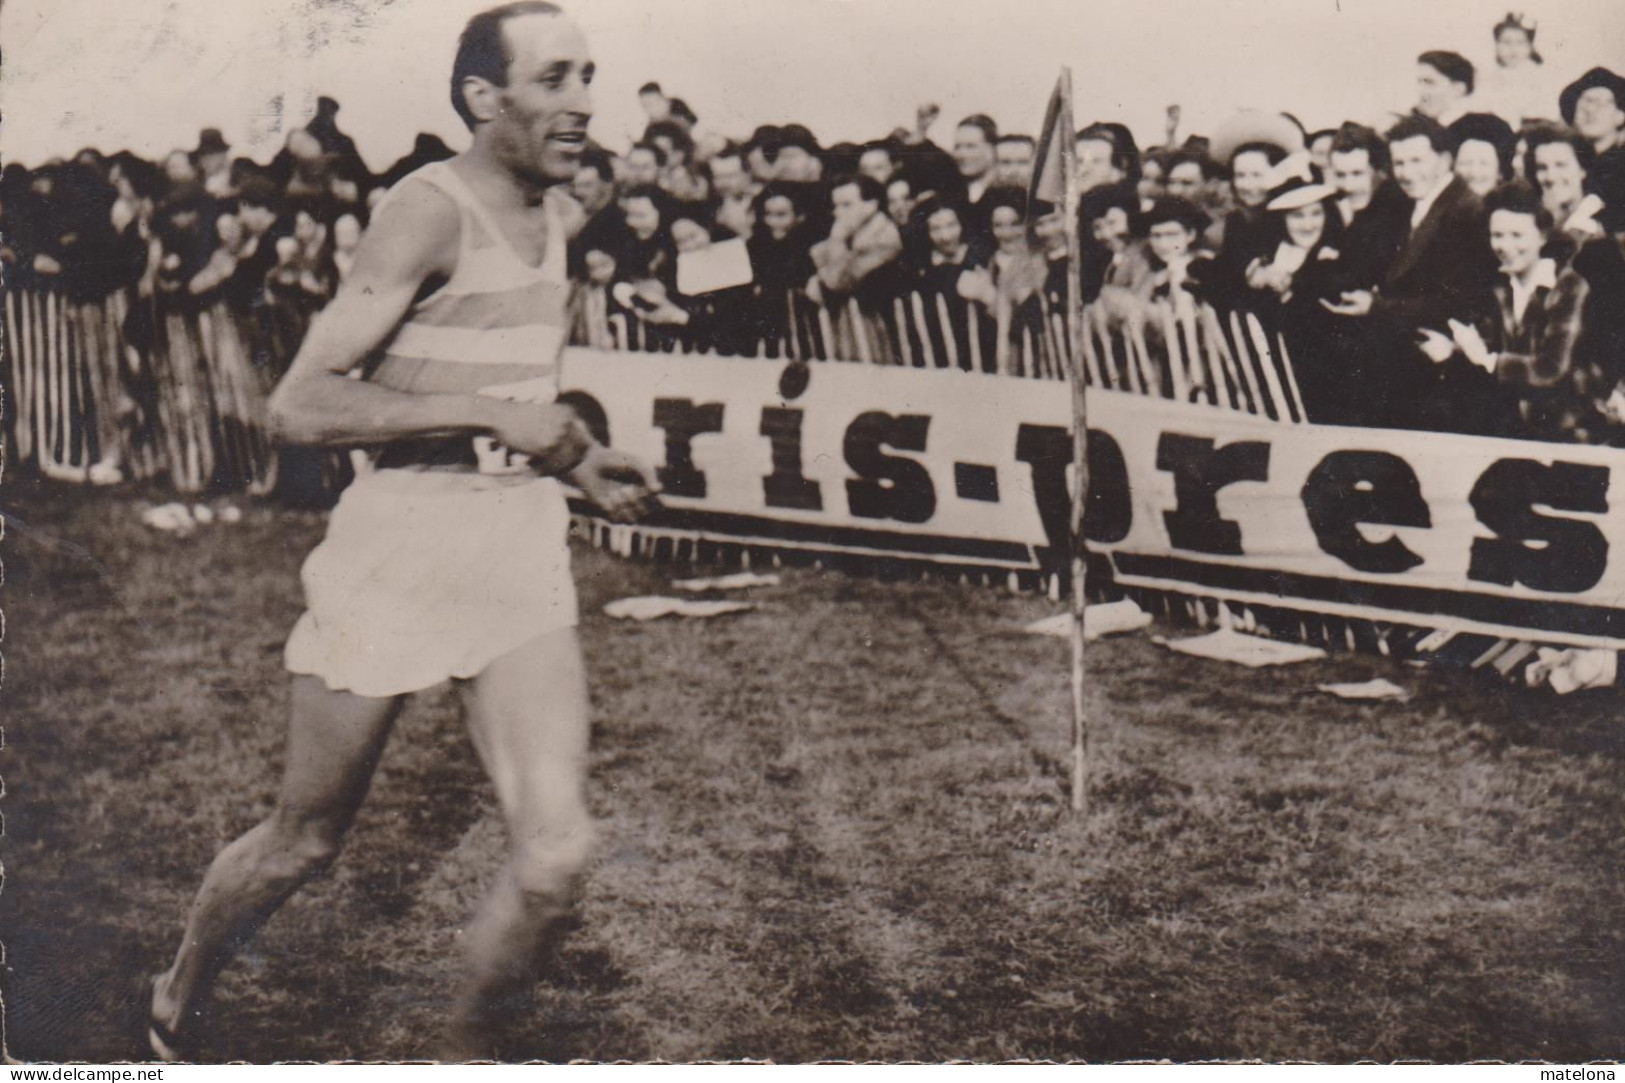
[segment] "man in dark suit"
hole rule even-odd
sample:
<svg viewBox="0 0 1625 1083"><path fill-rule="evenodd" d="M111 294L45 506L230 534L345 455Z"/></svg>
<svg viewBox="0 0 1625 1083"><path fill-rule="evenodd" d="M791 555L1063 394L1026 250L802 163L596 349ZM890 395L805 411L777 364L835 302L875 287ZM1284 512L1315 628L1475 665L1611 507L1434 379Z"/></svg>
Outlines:
<svg viewBox="0 0 1625 1083"><path fill-rule="evenodd" d="M1363 125L1347 121L1336 131L1330 150L1327 177L1338 189L1337 209L1344 228L1341 242L1337 246L1352 286L1371 290L1381 283L1409 235L1410 201L1389 177L1390 168L1387 147L1379 133Z"/></svg>
<svg viewBox="0 0 1625 1083"><path fill-rule="evenodd" d="M1472 409L1471 404L1457 401L1418 347L1423 328L1442 329L1449 319L1468 315L1474 299L1495 282L1496 259L1489 247L1481 202L1454 173L1449 134L1429 118L1414 116L1402 120L1386 135L1394 179L1409 202L1408 233L1374 290L1349 290L1336 303L1323 302L1332 313L1365 321L1365 348L1360 351L1361 380L1369 397L1360 410L1367 424L1392 427L1460 429L1459 412Z"/></svg>

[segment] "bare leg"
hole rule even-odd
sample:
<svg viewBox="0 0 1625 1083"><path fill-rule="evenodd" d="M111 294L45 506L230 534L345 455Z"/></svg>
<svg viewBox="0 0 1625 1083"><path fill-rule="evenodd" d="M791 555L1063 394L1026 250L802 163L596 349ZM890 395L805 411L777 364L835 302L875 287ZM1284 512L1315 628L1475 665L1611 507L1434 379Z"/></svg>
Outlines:
<svg viewBox="0 0 1625 1083"><path fill-rule="evenodd" d="M180 1034L196 1023L215 980L244 941L301 885L327 867L337 854L344 834L365 796L382 747L404 699L371 698L330 690L317 677L299 676L293 679L286 760L278 803L269 817L222 850L211 864L191 910L178 954L169 970L155 980L152 1019Z"/></svg>
<svg viewBox="0 0 1625 1083"><path fill-rule="evenodd" d="M467 973L454 1009L443 1059L457 1060L490 1057L490 1032L503 999L528 990L552 932L574 904L590 848L592 831L584 793L589 725L589 708L579 645L573 628L538 638L496 661L465 688L466 713L475 745L495 785L509 835L510 856L476 913L464 937Z"/></svg>

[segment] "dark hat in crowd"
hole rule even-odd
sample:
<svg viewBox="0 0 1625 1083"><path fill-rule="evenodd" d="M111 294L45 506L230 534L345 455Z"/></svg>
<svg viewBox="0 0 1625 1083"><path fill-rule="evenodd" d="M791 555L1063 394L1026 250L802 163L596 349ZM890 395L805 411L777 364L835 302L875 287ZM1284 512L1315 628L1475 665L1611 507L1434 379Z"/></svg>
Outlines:
<svg viewBox="0 0 1625 1083"><path fill-rule="evenodd" d="M1619 108L1625 111L1625 78L1607 68L1594 67L1564 89L1560 96L1560 111L1565 123L1573 125L1579 97L1588 90L1600 87L1608 90L1612 93Z"/></svg>
<svg viewBox="0 0 1625 1083"><path fill-rule="evenodd" d="M1507 174L1510 170L1518 136L1507 122L1497 115L1484 113L1472 113L1462 116L1448 127L1453 150L1458 150L1465 142L1480 141L1490 144L1497 153L1503 174Z"/></svg>
<svg viewBox="0 0 1625 1083"><path fill-rule="evenodd" d="M1256 110L1244 110L1231 116L1216 129L1210 141L1210 153L1214 161L1227 166L1235 152L1245 144L1262 143L1277 146L1288 155L1304 148L1303 129L1299 124L1282 114Z"/></svg>
<svg viewBox="0 0 1625 1083"><path fill-rule="evenodd" d="M800 124L793 123L784 126L779 132L781 147L798 147L810 154L817 155L822 152L822 148L813 133L806 127Z"/></svg>
<svg viewBox="0 0 1625 1083"><path fill-rule="evenodd" d="M1167 197L1157 200L1146 214L1144 220L1145 229L1149 231L1154 226L1170 222L1177 222L1193 232L1199 234L1206 230L1211 223L1211 216L1203 209L1191 201L1180 197Z"/></svg>
<svg viewBox="0 0 1625 1083"><path fill-rule="evenodd" d="M776 125L762 125L757 127L742 148L747 153L756 149L762 150L770 160L776 157L778 150L784 143L783 130Z"/></svg>
<svg viewBox="0 0 1625 1083"><path fill-rule="evenodd" d="M1305 151L1297 151L1272 167L1266 179L1270 186L1266 211L1292 211L1335 196L1338 192L1335 187L1324 182Z"/></svg>
<svg viewBox="0 0 1625 1083"><path fill-rule="evenodd" d="M230 145L225 141L220 130L212 127L201 130L198 145L194 153L198 155L229 153Z"/></svg>

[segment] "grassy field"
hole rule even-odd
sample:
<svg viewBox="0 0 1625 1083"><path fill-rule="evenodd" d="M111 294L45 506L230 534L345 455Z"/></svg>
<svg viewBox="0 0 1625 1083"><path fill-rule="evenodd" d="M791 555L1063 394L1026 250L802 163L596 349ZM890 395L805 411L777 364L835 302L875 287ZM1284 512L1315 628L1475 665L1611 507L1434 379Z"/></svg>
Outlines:
<svg viewBox="0 0 1625 1083"><path fill-rule="evenodd" d="M1619 699L1599 692L1558 699L1360 656L1258 672L1173 655L1137 635L1094 649L1095 811L1081 821L1066 812L1067 645L1019 632L1054 603L948 583L886 583L800 568L753 596L759 611L707 622L619 623L599 611L613 597L660 591L678 568L632 564L580 547L576 562L597 717L591 790L602 840L578 923L509 1039L514 1059L1354 1059L1617 1058L1625 1054L1625 803ZM135 982L166 964L188 900L213 852L267 811L281 757L283 640L301 608L296 573L324 518L250 505L245 521L176 540L139 524L139 496L10 484L5 508L4 891L0 898L6 1040L14 1058L107 1060L141 1055ZM436 691L408 708L341 862L272 920L222 983L209 1058L400 1059L426 1055L453 966L459 928L503 848L490 794L447 695ZM1409 704L1352 704L1314 693L1316 682L1379 675L1413 690Z"/></svg>

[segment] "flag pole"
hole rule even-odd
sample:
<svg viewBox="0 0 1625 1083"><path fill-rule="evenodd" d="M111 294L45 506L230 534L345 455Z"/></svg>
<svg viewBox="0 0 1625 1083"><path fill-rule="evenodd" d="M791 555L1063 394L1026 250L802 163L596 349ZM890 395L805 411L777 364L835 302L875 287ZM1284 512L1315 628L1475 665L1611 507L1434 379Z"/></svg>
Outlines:
<svg viewBox="0 0 1625 1083"><path fill-rule="evenodd" d="M1071 67L1063 67L1060 76L1060 152L1064 189L1063 209L1068 265L1067 285L1068 375L1072 395L1074 444L1073 449L1074 483L1070 537L1072 601L1071 672L1072 717L1071 808L1076 813L1087 812L1088 724L1085 696L1086 668L1085 622L1088 555L1084 527L1090 482L1087 454L1088 441L1086 380L1083 359L1083 322L1081 250L1079 231L1080 184L1077 174Z"/></svg>

